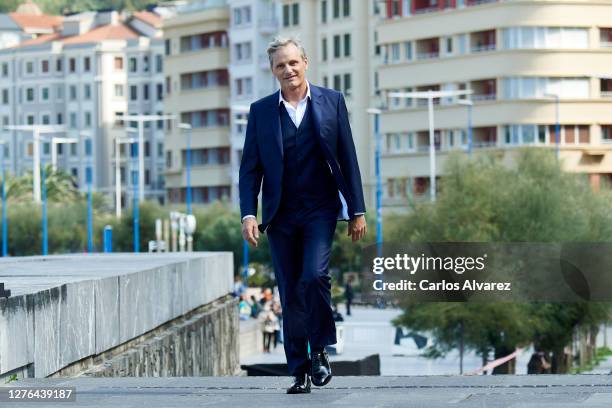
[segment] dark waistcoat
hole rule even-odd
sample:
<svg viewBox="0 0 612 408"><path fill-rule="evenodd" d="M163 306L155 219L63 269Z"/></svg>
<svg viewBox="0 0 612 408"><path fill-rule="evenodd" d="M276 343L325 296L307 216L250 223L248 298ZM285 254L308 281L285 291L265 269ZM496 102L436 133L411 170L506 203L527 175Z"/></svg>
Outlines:
<svg viewBox="0 0 612 408"><path fill-rule="evenodd" d="M283 164L283 180L280 210L289 210L294 213L305 215L319 211L327 211L335 215L341 205L338 193L338 188L325 159L316 134L312 114L312 106L309 98L305 114L298 128L293 123L283 103L279 105L280 113L284 157Z"/></svg>

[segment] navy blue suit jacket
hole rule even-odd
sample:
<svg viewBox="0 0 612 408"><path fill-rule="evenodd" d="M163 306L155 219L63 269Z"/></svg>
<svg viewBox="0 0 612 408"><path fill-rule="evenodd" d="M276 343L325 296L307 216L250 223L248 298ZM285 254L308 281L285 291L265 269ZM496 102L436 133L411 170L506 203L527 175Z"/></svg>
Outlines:
<svg viewBox="0 0 612 408"><path fill-rule="evenodd" d="M239 185L241 217L248 215L257 215L258 197L261 187L262 193L262 223L258 226L262 232L272 220L280 205L283 170L283 152L279 105L279 90L273 94L254 102L250 108L245 141L239 174ZM348 113L343 95L337 91L308 84L310 88L313 119L317 137L325 158L331 170L339 190L346 203L346 213L343 219L353 219L356 213L366 212L360 173L355 149L348 118Z"/></svg>

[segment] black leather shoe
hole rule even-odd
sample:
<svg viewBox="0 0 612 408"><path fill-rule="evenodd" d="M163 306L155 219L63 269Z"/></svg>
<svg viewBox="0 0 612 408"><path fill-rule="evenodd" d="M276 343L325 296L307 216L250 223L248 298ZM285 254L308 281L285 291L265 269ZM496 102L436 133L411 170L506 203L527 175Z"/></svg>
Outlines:
<svg viewBox="0 0 612 408"><path fill-rule="evenodd" d="M293 377L294 381L292 385L287 390L287 394L294 394L311 393L311 382L309 377L307 373L301 375L297 375Z"/></svg>
<svg viewBox="0 0 612 408"><path fill-rule="evenodd" d="M318 352L311 352L312 376L312 383L317 386L323 386L329 383L332 377L332 373L327 353L326 350Z"/></svg>

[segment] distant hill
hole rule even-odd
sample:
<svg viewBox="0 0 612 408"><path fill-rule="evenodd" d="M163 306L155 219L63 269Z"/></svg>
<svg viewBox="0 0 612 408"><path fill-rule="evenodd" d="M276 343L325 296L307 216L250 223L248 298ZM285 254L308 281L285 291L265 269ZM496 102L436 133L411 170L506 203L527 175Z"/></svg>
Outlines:
<svg viewBox="0 0 612 408"><path fill-rule="evenodd" d="M79 12L91 10L111 8L117 10L139 10L143 9L150 4L156 4L156 2L149 0L33 0L42 9L45 14L55 15L59 15L72 12ZM0 0L0 13L7 13L15 11L19 4L23 3L23 0Z"/></svg>

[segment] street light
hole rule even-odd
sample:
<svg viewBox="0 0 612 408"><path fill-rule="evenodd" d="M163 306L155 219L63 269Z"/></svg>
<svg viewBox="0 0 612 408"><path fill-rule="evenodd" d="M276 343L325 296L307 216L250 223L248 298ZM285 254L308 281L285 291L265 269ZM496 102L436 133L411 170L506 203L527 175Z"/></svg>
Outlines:
<svg viewBox="0 0 612 408"><path fill-rule="evenodd" d="M57 171L57 145L64 143L78 143L78 139L76 138L54 137L52 137L52 148L51 152L52 158L52 169L54 172Z"/></svg>
<svg viewBox="0 0 612 408"><path fill-rule="evenodd" d="M555 134L556 154L556 158L558 162L560 155L560 116L559 112L560 98L558 94L549 93L542 96L555 99Z"/></svg>
<svg viewBox="0 0 612 408"><path fill-rule="evenodd" d="M245 286L247 286L248 278L249 251L247 240L243 240L243 281ZM239 114L248 114L250 110L249 106L243 105L232 105L231 108L234 111ZM239 125L247 125L249 121L245 118L235 118L235 123Z"/></svg>
<svg viewBox="0 0 612 408"><path fill-rule="evenodd" d="M381 149L380 118L382 110L377 108L369 108L365 111L369 114L374 116L374 125L376 149L375 150L375 164L376 186L376 203L377 225L377 256L382 257L383 230L382 219L382 184L380 163Z"/></svg>
<svg viewBox="0 0 612 408"><path fill-rule="evenodd" d="M138 171L139 175L138 180L138 192L140 200L144 200L144 129L143 122L153 122L161 120L173 120L176 115L127 115L121 119L125 122L134 121L138 123L137 130L138 128Z"/></svg>
<svg viewBox="0 0 612 408"><path fill-rule="evenodd" d="M44 133L59 133L67 131L64 126L50 125L11 125L3 127L8 130L27 131L31 131L33 135L33 197L35 202L40 203L41 201L40 157L40 135Z"/></svg>
<svg viewBox="0 0 612 408"><path fill-rule="evenodd" d="M87 244L87 252L92 254L93 250L93 213L92 194L93 172L93 141L91 141L91 150L88 156L86 146L85 149L85 154L88 158L85 172L85 176L87 185ZM79 137L92 137L91 133L87 131L79 131Z"/></svg>
<svg viewBox="0 0 612 408"><path fill-rule="evenodd" d="M8 224L7 226L6 203L6 175L4 157L6 141L2 140L0 144L2 147L2 151L0 157L0 163L2 174L2 238L2 256L6 257L8 253L7 248L8 247L7 242L8 236L7 232Z"/></svg>
<svg viewBox="0 0 612 408"><path fill-rule="evenodd" d="M191 147L192 129L192 125L188 123L179 123L178 128L187 130L187 141L186 158L187 164L186 173L187 185L186 194L186 198L187 214L190 215L192 214L191 201L192 201L191 182Z"/></svg>
<svg viewBox="0 0 612 408"><path fill-rule="evenodd" d="M133 138L126 137L122 138L115 138L115 190L116 212L116 217L120 218L122 213L121 204L121 183L120 162L120 158L121 144L130 144L135 143L137 139ZM126 132L137 132L138 130L136 128L128 127L125 128ZM126 185L127 183L127 177L126 179ZM129 159L131 162L131 157ZM128 174L132 174L128 172Z"/></svg>
<svg viewBox="0 0 612 408"><path fill-rule="evenodd" d="M427 99L428 103L429 133L429 147L430 169L430 193L431 201L434 202L436 198L436 179L435 181L436 172L434 126L433 103L433 99L436 98L465 95L471 94L474 92L470 89L465 90L457 90L437 91L429 90L425 92L391 92L387 95L392 98L406 98Z"/></svg>
<svg viewBox="0 0 612 408"><path fill-rule="evenodd" d="M468 107L468 120L467 124L468 130L467 128L468 134L468 157L470 157L471 159L473 145L472 116L473 101L466 99L457 99L457 103Z"/></svg>

